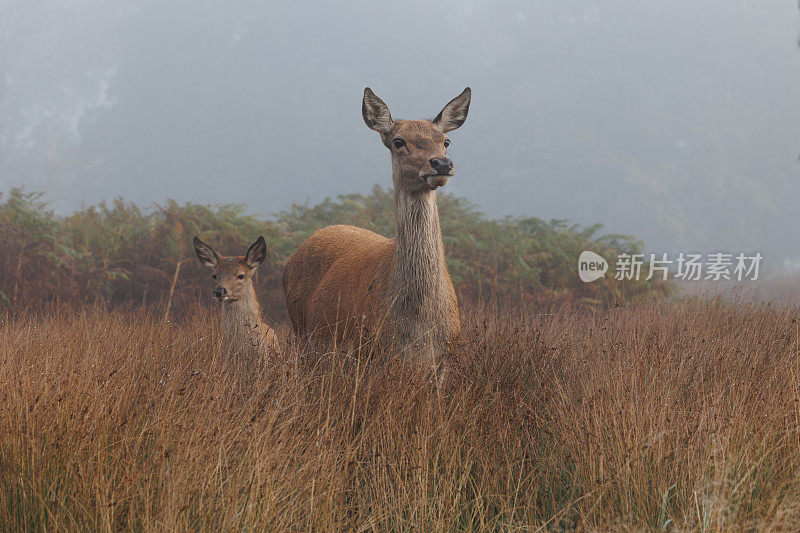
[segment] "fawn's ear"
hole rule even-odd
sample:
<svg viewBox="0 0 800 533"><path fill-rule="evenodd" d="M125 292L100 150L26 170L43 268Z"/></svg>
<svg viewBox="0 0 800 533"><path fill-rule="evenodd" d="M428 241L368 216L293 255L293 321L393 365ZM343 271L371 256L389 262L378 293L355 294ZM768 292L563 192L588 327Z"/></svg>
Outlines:
<svg viewBox="0 0 800 533"><path fill-rule="evenodd" d="M388 134L392 127L393 123L388 106L368 87L365 89L362 104L362 115L365 122L369 128L382 134Z"/></svg>
<svg viewBox="0 0 800 533"><path fill-rule="evenodd" d="M209 268L215 269L221 257L215 250L202 241L196 236L193 239L193 243L196 255L201 262L202 263Z"/></svg>
<svg viewBox="0 0 800 533"><path fill-rule="evenodd" d="M448 132L459 128L466 120L471 99L471 90L468 86L461 94L449 102L436 117L432 122L443 132Z"/></svg>
<svg viewBox="0 0 800 533"><path fill-rule="evenodd" d="M266 259L266 244L263 236L259 236L255 243L248 249L245 259L245 261L250 268L256 268Z"/></svg>

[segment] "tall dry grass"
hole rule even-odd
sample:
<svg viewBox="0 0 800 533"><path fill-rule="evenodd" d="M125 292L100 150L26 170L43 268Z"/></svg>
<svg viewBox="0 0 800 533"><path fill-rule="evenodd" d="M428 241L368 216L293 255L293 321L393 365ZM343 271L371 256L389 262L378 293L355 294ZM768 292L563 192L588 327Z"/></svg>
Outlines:
<svg viewBox="0 0 800 533"><path fill-rule="evenodd" d="M410 364L382 364L393 354L316 354L290 340L281 360L257 361L227 353L208 316L201 315L184 324L165 324L145 312L58 309L3 319L0 325L0 529L400 529L695 529L800 528L800 403L797 312L761 304L694 300L617 309L595 315L565 309L541 316L518 309L464 309L465 329L447 386L439 392Z"/></svg>

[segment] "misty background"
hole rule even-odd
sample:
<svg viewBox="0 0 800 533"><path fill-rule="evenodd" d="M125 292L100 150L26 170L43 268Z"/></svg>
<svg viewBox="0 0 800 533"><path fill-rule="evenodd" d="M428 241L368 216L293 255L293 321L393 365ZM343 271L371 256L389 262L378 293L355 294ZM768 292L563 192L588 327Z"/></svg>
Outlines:
<svg viewBox="0 0 800 533"><path fill-rule="evenodd" d="M523 215L604 224L606 232L632 234L644 240L647 251L762 252L766 269L800 264L800 163L800 68L798 4L778 0L578 1L410 1L390 3L357 0L336 3L171 1L1 0L0 13L0 192L19 186L43 192L59 214L117 196L144 206L170 197L182 202L246 204L251 212L271 215L296 201L313 203L339 194L369 191L376 184L391 186L389 154L360 118L362 89L369 85L389 106L395 118L431 118L468 84L474 93L466 125L450 135L457 175L444 190L471 200L492 217Z"/></svg>

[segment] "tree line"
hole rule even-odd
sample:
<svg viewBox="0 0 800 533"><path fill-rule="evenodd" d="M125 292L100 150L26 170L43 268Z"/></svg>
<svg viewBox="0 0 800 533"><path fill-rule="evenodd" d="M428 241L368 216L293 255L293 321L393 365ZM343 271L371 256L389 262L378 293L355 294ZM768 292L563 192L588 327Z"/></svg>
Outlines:
<svg viewBox="0 0 800 533"><path fill-rule="evenodd" d="M0 198L0 306L18 311L51 302L135 306L158 305L179 313L199 303L209 303L212 284L207 270L198 263L191 248L191 238L196 234L224 254L241 255L260 234L265 237L269 253L256 278L257 292L267 314L277 320L286 315L280 274L287 258L313 231L330 224L353 224L389 236L394 235L393 192L376 185L369 194L342 195L315 205L297 203L268 219L248 213L245 205L215 205L181 204L171 200L145 209L121 199L84 208L62 217L50 211L42 193L13 189ZM509 217L497 220L487 218L475 205L449 193L439 197L442 230L451 277L462 301L493 297L522 300L539 306L569 302L590 308L664 296L671 292L671 285L656 281L616 281L611 275L592 283L582 283L577 274L577 258L582 250L594 250L612 264L619 253L641 253L642 243L631 236L602 234L600 225L584 227L561 220L544 221L534 217Z"/></svg>

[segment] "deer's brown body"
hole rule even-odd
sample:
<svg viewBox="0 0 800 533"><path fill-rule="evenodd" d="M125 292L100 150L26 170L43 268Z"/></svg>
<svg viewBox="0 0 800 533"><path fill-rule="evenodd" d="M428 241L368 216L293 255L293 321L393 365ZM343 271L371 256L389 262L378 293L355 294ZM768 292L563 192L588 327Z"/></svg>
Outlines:
<svg viewBox="0 0 800 533"><path fill-rule="evenodd" d="M445 154L449 141L445 133L459 127L466 118L470 96L469 88L448 104L434 121L393 121L385 104L367 88L362 109L366 125L380 133L384 143L391 151L397 236L391 239L361 228L341 225L327 227L317 231L290 257L285 268L283 281L289 315L295 330L325 340L348 341L364 336L423 346L425 353L436 359L460 334L460 321L455 291L446 266L435 189L445 184L453 172L453 164Z"/></svg>
<svg viewBox="0 0 800 533"><path fill-rule="evenodd" d="M221 302L221 323L224 341L234 353L254 353L263 354L268 353L277 354L281 351L274 330L262 319L262 311L257 299L252 277L258 267L263 261L266 255L266 244L261 236L250 248L245 256L223 257L196 236L193 241L196 253L201 262L213 270L212 277L217 282L212 294Z"/></svg>

